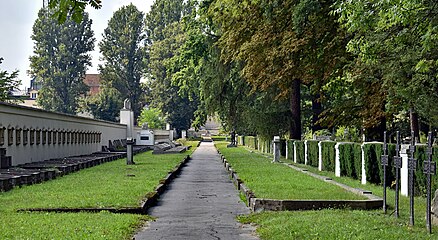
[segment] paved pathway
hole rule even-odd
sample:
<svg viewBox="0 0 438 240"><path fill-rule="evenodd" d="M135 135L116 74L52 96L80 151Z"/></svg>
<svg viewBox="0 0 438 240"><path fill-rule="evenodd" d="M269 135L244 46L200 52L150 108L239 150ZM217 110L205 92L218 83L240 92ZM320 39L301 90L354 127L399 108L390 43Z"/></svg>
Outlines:
<svg viewBox="0 0 438 240"><path fill-rule="evenodd" d="M135 239L164 239L168 240L179 239L200 239L204 240L217 239L229 240L238 239L258 239L252 235L253 229L242 225L236 221L236 215L249 214L249 210L245 205L238 197L238 193L221 163L219 155L211 142L203 142L195 151L192 155L192 159L188 163L183 169L180 175L170 184L168 189L161 197L157 206L150 209L149 214L157 218L157 220L148 224L145 228L135 236Z"/></svg>

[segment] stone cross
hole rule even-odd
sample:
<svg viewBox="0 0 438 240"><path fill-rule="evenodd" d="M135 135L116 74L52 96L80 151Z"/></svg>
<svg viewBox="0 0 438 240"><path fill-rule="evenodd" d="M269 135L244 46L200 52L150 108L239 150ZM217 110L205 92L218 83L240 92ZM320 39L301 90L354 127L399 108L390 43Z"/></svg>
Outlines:
<svg viewBox="0 0 438 240"><path fill-rule="evenodd" d="M131 103L129 99L127 97L124 101L124 109L131 109Z"/></svg>
<svg viewBox="0 0 438 240"><path fill-rule="evenodd" d="M396 156L394 156L394 162L396 170L396 174L395 179L396 183L395 186L395 217L398 218L399 216L399 199L400 179L400 170L402 167L402 159L400 156L400 133L398 130L396 133Z"/></svg>
<svg viewBox="0 0 438 240"><path fill-rule="evenodd" d="M436 173L436 162L432 162L433 148L432 146L433 140L432 132L429 132L428 138L428 142L427 153L426 151L427 158L425 162L424 163L424 167L423 171L427 176L427 198L426 219L426 226L428 230L429 233L432 233L431 218L431 175L435 175Z"/></svg>
<svg viewBox="0 0 438 240"><path fill-rule="evenodd" d="M409 147L410 157L409 155L408 164L408 172L409 170L408 177L408 183L409 181L408 191L410 199L410 225L413 226L414 224L414 178L415 172L417 165L417 161L414 157L415 149L415 136L413 131L412 130L411 137L411 143Z"/></svg>
<svg viewBox="0 0 438 240"><path fill-rule="evenodd" d="M388 167L388 163L387 146L387 133L388 132L384 131L384 139L383 150L383 154L381 157L381 164L383 167L383 210L386 215L387 210L386 203L386 186L387 188L386 181L387 176L386 169L387 165Z"/></svg>

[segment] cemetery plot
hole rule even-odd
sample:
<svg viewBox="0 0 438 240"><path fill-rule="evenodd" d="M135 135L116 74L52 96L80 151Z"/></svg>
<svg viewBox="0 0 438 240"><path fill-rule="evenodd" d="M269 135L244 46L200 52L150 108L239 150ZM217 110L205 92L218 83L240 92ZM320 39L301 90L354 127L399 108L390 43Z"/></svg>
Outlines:
<svg viewBox="0 0 438 240"><path fill-rule="evenodd" d="M330 200L362 200L367 198L352 193L341 188L324 182L299 172L290 170L287 166L270 163L268 159L258 154L249 152L241 148L226 148L226 143L218 143L217 147L226 158L233 168L238 174L241 179L255 194L258 198L281 199L298 199L303 200L307 199Z"/></svg>

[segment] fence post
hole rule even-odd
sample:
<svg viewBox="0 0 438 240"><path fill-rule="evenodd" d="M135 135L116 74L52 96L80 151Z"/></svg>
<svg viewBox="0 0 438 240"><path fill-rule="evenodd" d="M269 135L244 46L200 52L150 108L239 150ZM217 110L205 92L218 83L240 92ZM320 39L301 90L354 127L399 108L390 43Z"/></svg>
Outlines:
<svg viewBox="0 0 438 240"><path fill-rule="evenodd" d="M341 176L340 165L340 154L339 149L340 143L336 143L335 148L335 176L339 177Z"/></svg>
<svg viewBox="0 0 438 240"><path fill-rule="evenodd" d="M402 167L400 170L401 175L400 177L400 181L401 189L400 187L401 192L401 195L408 196L408 187L409 183L408 179L408 155L409 145L405 144L401 144L400 156L402 159Z"/></svg>
<svg viewBox="0 0 438 240"><path fill-rule="evenodd" d="M366 179L365 162L365 156L364 147L366 143L362 143L361 146L361 173L362 171L361 183L365 185L367 183Z"/></svg>
<svg viewBox="0 0 438 240"><path fill-rule="evenodd" d="M307 144L307 140L305 140L304 143L304 159L305 157L304 161L305 160L304 164L307 165L308 161L308 151Z"/></svg>
<svg viewBox="0 0 438 240"><path fill-rule="evenodd" d="M323 163L322 156L322 141L319 141L318 144L318 170L321 171L322 171L323 166L321 165L323 165L322 161Z"/></svg>
<svg viewBox="0 0 438 240"><path fill-rule="evenodd" d="M293 142L294 150L294 163L297 163L297 154L296 141Z"/></svg>

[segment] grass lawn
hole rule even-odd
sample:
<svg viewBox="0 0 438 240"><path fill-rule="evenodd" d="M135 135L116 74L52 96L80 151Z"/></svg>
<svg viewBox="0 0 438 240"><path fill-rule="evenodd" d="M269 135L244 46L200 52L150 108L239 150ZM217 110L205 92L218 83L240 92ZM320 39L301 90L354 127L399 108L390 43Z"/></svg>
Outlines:
<svg viewBox="0 0 438 240"><path fill-rule="evenodd" d="M247 186L253 191L258 198L300 200L314 199L323 200L333 199L338 200L353 200L366 199L365 197L354 194L339 187L322 181L297 171L292 170L286 166L279 164L273 164L265 157L256 153L251 153L242 147L236 148L227 148L225 142L219 142L215 144Z"/></svg>
<svg viewBox="0 0 438 240"><path fill-rule="evenodd" d="M415 226L409 226L409 198L405 197L401 197L400 202L400 218L396 219L390 213L394 212L395 193L392 189L387 191L387 202L389 206L388 214L384 214L382 210L364 211L341 209L329 209L317 211L293 211L256 213L246 216L239 217L239 220L244 223L252 223L257 225L257 231L262 239L438 239L438 227L433 228L434 234L430 235L426 232L425 221L426 200L422 197L415 197ZM319 174L330 177L335 181L354 187L356 187L372 191L374 195L383 197L383 187L370 184L362 185L360 181L345 177L336 177L333 173L324 171L320 172L316 168L300 164L294 164L300 167ZM262 155L257 152L251 153L247 151L249 155L255 154ZM287 162L291 160L282 159L282 161Z"/></svg>
<svg viewBox="0 0 438 240"><path fill-rule="evenodd" d="M192 149L187 152L179 154L152 155L151 151L134 156L135 165L126 165L126 159L122 159L79 171L57 179L39 184L17 188L7 192L0 192L0 239L128 239L139 226L150 217L144 215L126 214L114 214L106 212L94 213L17 213L16 210L26 208L59 208L64 207L68 208L139 207L142 200L147 193L152 191L166 175L180 163L186 155L190 155L194 150L198 142L187 142L188 145L192 145Z"/></svg>

